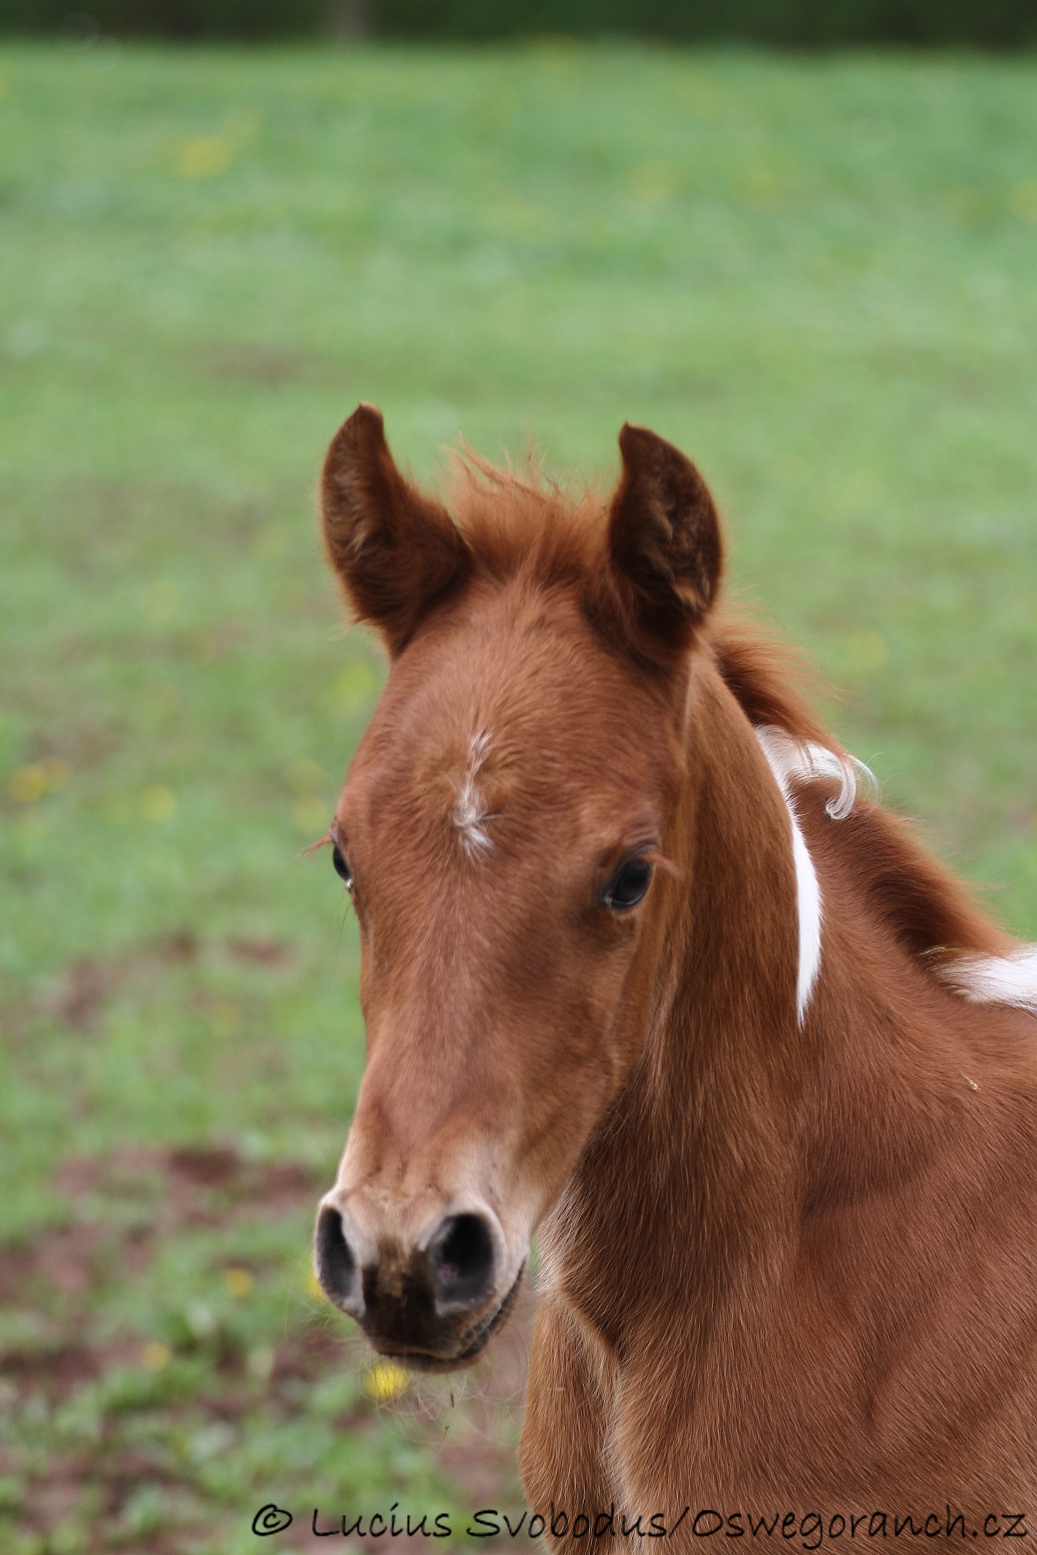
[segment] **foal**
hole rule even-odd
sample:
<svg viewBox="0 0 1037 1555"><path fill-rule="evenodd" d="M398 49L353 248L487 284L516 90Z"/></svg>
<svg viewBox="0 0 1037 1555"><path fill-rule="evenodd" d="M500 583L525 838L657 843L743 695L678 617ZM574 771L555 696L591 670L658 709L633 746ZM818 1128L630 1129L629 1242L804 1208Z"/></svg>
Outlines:
<svg viewBox="0 0 1037 1555"><path fill-rule="evenodd" d="M354 614L379 628L392 659L387 687L353 763L328 837L359 918L368 1061L338 1179L319 1209L315 1258L323 1287L383 1352L419 1369L452 1369L473 1359L511 1310L535 1232L542 1260L520 1465L531 1507L583 1539L665 1531L678 1547L697 1547L721 1515L728 1537L774 1511L823 1517L826 1538L880 1512L959 1539L1010 1513L1037 1513L1037 951L1015 947L889 815L857 794L858 769L790 690L772 649L728 630L715 616L723 546L713 501L697 469L675 448L642 427L621 430L622 476L610 500L579 502L478 464L459 472L450 511L406 482L391 459L377 410L361 405L333 439L323 471L322 500L327 551Z"/></svg>

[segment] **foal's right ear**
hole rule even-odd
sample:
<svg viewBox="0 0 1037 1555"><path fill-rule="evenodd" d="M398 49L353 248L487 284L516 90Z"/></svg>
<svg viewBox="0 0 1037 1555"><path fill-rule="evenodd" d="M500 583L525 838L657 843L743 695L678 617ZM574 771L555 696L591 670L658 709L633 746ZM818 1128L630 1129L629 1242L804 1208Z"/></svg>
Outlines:
<svg viewBox="0 0 1037 1555"><path fill-rule="evenodd" d="M618 435L624 468L611 504L608 523L608 551L611 573L635 647L652 658L665 660L687 646L717 597L722 567L722 543L718 516L709 489L696 467L679 449L646 428L627 423Z"/></svg>
<svg viewBox="0 0 1037 1555"><path fill-rule="evenodd" d="M380 628L392 654L399 653L432 601L466 576L471 561L469 550L444 507L409 485L396 466L386 443L382 415L375 407L361 403L337 432L326 455L321 479L321 501L324 535L329 558L356 617Z"/></svg>

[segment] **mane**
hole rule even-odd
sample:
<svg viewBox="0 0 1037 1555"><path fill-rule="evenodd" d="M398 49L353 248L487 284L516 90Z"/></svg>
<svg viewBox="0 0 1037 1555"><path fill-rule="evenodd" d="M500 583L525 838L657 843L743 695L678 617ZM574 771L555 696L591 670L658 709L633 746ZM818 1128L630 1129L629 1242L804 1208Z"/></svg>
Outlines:
<svg viewBox="0 0 1037 1555"><path fill-rule="evenodd" d="M577 583L590 576L603 555L607 498L593 487L564 487L548 479L532 453L526 460L524 472L496 467L465 446L452 452L446 503L480 570L500 580L523 574L543 588Z"/></svg>
<svg viewBox="0 0 1037 1555"><path fill-rule="evenodd" d="M873 802L862 801L855 790L848 804L828 811L839 823L841 840L862 893L874 912L910 954L925 961L930 970L943 972L945 958L956 951L1003 956L1011 942L983 911L968 888L931 855L908 822ZM805 679L818 677L796 651L748 634L744 625L719 621L710 642L720 674L756 730L781 730L799 748L798 777L831 782L838 774L823 758L828 753L845 769L848 765L868 774L822 724L800 689Z"/></svg>
<svg viewBox="0 0 1037 1555"><path fill-rule="evenodd" d="M721 613L708 627L703 641L722 678L757 733L770 742L769 757L796 785L822 783L830 790L827 813L840 826L841 842L863 897L894 938L929 971L954 984L953 963L963 967L967 956L1005 956L1012 943L980 906L970 890L934 857L907 822L862 795L862 776L875 789L874 779L822 722L807 696L824 690L822 679L799 651L765 637L746 622ZM600 559L605 531L606 500L600 491L585 488L574 494L548 481L532 456L522 472L497 467L465 448L453 458L449 497L451 511L480 568L500 580L523 572L542 587L576 583L589 576Z"/></svg>

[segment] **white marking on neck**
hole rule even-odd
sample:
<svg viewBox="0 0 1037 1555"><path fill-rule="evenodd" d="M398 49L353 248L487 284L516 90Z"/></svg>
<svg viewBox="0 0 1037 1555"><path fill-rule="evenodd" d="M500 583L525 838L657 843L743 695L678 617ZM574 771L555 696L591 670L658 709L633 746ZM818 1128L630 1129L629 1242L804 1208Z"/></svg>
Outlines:
<svg viewBox="0 0 1037 1555"><path fill-rule="evenodd" d="M777 783L790 818L797 894L798 939L797 1024L802 1027L820 968L821 948L822 900L815 868L800 827L790 790L790 779L799 772L799 755L792 764L787 757L790 749L798 753L803 750L785 732L772 726L762 726L755 729L757 739Z"/></svg>
<svg viewBox="0 0 1037 1555"><path fill-rule="evenodd" d="M469 743L468 764L453 812L453 821L459 832L462 849L469 861L475 862L479 856L492 850L493 843L485 829L485 822L492 818L486 810L477 782L478 775L485 761L489 748L489 735L484 731L471 737Z"/></svg>
<svg viewBox="0 0 1037 1555"><path fill-rule="evenodd" d="M1004 957L965 953L938 965L935 970L942 981L970 1002L1006 1004L1037 1015L1037 945L1026 945Z"/></svg>
<svg viewBox="0 0 1037 1555"><path fill-rule="evenodd" d="M797 982L797 1015L801 1027L820 968L822 904L817 876L798 821L789 785L824 778L840 780L840 792L825 805L830 818L841 821L853 811L862 780L875 794L879 785L870 769L851 755L841 756L817 743L796 741L788 732L775 726L760 726L754 730L788 809L792 826L799 929L799 964ZM1004 958L965 952L934 964L934 974L956 993L973 1003L1009 1005L1037 1016L1037 945L1023 945Z"/></svg>

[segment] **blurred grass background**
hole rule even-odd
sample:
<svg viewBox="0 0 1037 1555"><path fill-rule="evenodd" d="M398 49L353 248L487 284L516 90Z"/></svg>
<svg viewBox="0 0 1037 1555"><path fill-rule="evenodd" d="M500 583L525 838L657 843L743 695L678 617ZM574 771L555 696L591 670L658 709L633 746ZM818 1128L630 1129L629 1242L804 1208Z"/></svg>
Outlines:
<svg viewBox="0 0 1037 1555"><path fill-rule="evenodd" d="M326 441L360 397L381 405L394 452L428 480L459 432L490 458L538 445L554 473L611 474L622 420L645 421L692 453L719 494L731 537L731 597L769 615L843 690L828 708L835 728L1017 933L1037 937L1037 62L929 56L785 57L553 43L480 51L385 48L190 52L118 46L0 46L0 1368L0 1544L24 1555L113 1549L230 1552L252 1546L251 1514L268 1499L297 1511L287 1548L317 1503L333 1512L521 1504L511 1464L522 1354L497 1360L507 1382L419 1387L373 1369L309 1284L308 1233L317 1193L332 1180L362 1064L355 935L327 855L297 856L323 828L383 675L374 645L340 630L340 611L319 551L312 493Z"/></svg>

